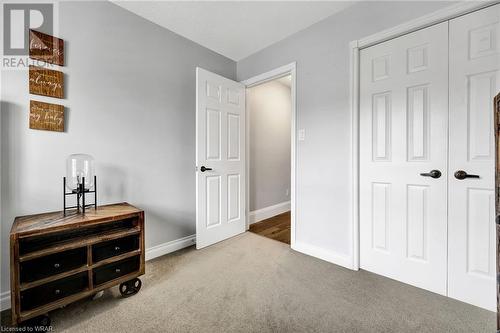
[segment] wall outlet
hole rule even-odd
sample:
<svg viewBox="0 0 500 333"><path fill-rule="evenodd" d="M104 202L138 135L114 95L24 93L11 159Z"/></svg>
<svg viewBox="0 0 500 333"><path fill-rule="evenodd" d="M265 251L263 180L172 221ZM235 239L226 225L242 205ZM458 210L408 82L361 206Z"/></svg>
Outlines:
<svg viewBox="0 0 500 333"><path fill-rule="evenodd" d="M298 132L298 141L305 141L305 129L299 129Z"/></svg>
<svg viewBox="0 0 500 333"><path fill-rule="evenodd" d="M285 194L287 196L289 196L290 192L289 189L286 189Z"/></svg>

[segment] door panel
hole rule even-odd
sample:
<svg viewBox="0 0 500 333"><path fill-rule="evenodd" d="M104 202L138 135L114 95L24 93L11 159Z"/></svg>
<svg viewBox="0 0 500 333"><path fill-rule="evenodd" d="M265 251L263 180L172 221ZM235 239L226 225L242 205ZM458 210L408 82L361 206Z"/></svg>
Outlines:
<svg viewBox="0 0 500 333"><path fill-rule="evenodd" d="M220 154L221 128L221 121L220 110L216 110L207 108L206 111L206 160L220 160Z"/></svg>
<svg viewBox="0 0 500 333"><path fill-rule="evenodd" d="M220 225L221 221L221 213L220 209L221 203L221 176L208 176L205 178L206 184L206 197L207 209L206 224L207 228L215 226Z"/></svg>
<svg viewBox="0 0 500 333"><path fill-rule="evenodd" d="M429 204L428 198L429 186L417 185L408 185L407 188L407 224L407 241L406 256L409 258L425 261L427 261L427 248L428 238L427 234L428 222L429 216L428 218L427 208Z"/></svg>
<svg viewBox="0 0 500 333"><path fill-rule="evenodd" d="M197 67L196 153L197 173L196 177L197 205L196 222L197 248L202 248L238 234L245 231L245 183L240 180L245 179L245 138L244 134L245 122L245 95L244 86L238 83ZM200 171L202 166L213 170Z"/></svg>
<svg viewBox="0 0 500 333"><path fill-rule="evenodd" d="M446 22L362 50L360 57L360 230L361 268L442 294L446 294L447 152L447 82L448 26ZM427 173L435 168L443 174L440 178L422 177L419 173Z"/></svg>
<svg viewBox="0 0 500 333"><path fill-rule="evenodd" d="M241 205L240 190L240 182L241 176L238 174L229 174L228 177L228 222L238 221L240 218Z"/></svg>
<svg viewBox="0 0 500 333"><path fill-rule="evenodd" d="M493 98L500 89L500 5L496 5L455 19L450 21L450 80L449 99L450 103L449 206L449 279L448 292L449 296L491 310L496 310L494 202L494 153ZM453 174L460 169L481 178L456 179Z"/></svg>
<svg viewBox="0 0 500 333"><path fill-rule="evenodd" d="M423 85L414 87L408 88L408 106L407 115L408 131L407 135L408 139L407 143L408 161L424 161L428 159L429 144L428 135L429 125L428 121L429 117L428 85Z"/></svg>
<svg viewBox="0 0 500 333"><path fill-rule="evenodd" d="M391 189L390 184L384 183L372 183L372 199L374 203L373 207L372 228L372 247L384 251L388 251L388 238L390 211L390 199Z"/></svg>

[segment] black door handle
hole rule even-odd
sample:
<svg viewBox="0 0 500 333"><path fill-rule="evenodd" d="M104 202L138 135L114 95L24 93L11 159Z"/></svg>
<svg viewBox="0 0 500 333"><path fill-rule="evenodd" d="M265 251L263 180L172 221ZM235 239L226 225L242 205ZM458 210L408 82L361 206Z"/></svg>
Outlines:
<svg viewBox="0 0 500 333"><path fill-rule="evenodd" d="M459 170L455 172L454 175L456 179L461 180L468 178L480 178L480 176L478 175L466 174L468 173L462 170Z"/></svg>
<svg viewBox="0 0 500 333"><path fill-rule="evenodd" d="M200 170L202 171L200 172L210 171L213 169L211 168L206 168L205 166L201 166Z"/></svg>
<svg viewBox="0 0 500 333"><path fill-rule="evenodd" d="M442 173L438 170L432 170L428 173L420 173L421 176L434 178L436 179L441 177Z"/></svg>

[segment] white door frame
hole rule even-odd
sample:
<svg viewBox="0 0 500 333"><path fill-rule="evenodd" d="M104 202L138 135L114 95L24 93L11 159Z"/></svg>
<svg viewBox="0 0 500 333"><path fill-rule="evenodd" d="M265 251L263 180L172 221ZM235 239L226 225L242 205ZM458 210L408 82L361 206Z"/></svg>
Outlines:
<svg viewBox="0 0 500 333"><path fill-rule="evenodd" d="M351 198L352 202L351 221L352 253L352 270L359 270L360 243L359 194L359 173L360 169L359 162L359 91L360 84L359 79L359 58L360 50L379 43L449 20L469 13L487 7L497 4L499 1L486 2L466 1L445 8L416 19L358 40L351 41L349 45L350 59L350 101L351 123L351 168L352 172L351 177Z"/></svg>
<svg viewBox="0 0 500 333"><path fill-rule="evenodd" d="M284 76L291 75L291 105L292 109L291 122L291 203L291 247L293 248L295 244L296 233L296 62L291 63L269 71L240 82L248 88L254 86L279 78ZM250 119L249 112L246 112L246 189L247 193L246 198L246 229L249 230L249 211L250 207L249 203L250 193L249 179L250 175L249 169L250 163L250 142L249 138L250 130Z"/></svg>

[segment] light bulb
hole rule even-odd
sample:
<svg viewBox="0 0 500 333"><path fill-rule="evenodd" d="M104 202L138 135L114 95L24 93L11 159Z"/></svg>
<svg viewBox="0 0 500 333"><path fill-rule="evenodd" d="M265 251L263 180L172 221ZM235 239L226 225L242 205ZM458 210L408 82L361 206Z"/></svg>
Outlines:
<svg viewBox="0 0 500 333"><path fill-rule="evenodd" d="M67 157L66 164L66 184L67 188L71 191L78 189L80 183L81 185L84 177L85 178L84 189L89 191L94 185L94 173L95 175L94 158L87 154L73 154Z"/></svg>

